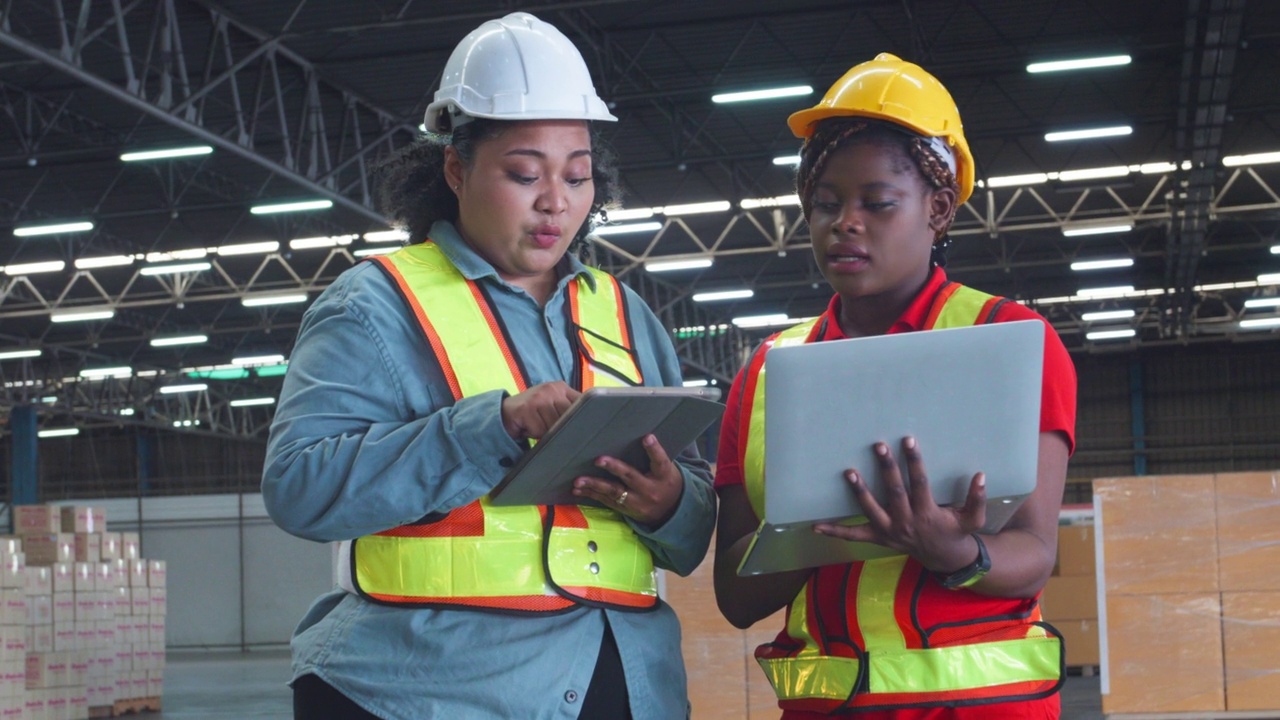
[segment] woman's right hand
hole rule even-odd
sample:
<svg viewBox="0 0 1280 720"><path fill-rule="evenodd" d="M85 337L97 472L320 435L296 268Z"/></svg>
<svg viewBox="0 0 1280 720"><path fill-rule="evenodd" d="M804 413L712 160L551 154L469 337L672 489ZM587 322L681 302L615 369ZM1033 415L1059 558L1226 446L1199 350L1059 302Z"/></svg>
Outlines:
<svg viewBox="0 0 1280 720"><path fill-rule="evenodd" d="M501 405L502 420L504 428L513 439L519 441L531 438L537 439L543 437L567 409L582 394L561 380L536 385L516 395L504 398Z"/></svg>

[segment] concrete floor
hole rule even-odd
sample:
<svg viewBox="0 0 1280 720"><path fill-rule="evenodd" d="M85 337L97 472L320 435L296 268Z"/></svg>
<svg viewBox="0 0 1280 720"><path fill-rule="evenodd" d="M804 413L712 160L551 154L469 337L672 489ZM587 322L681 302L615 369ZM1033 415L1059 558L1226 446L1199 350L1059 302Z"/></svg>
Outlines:
<svg viewBox="0 0 1280 720"><path fill-rule="evenodd" d="M162 713L131 716L143 720L154 718L162 720L206 720L219 719L288 720L292 718L291 692L285 684L289 671L289 657L286 650L245 653L196 653L170 650L165 671L165 693ZM1062 691L1063 720L1102 720L1099 677L1071 676Z"/></svg>

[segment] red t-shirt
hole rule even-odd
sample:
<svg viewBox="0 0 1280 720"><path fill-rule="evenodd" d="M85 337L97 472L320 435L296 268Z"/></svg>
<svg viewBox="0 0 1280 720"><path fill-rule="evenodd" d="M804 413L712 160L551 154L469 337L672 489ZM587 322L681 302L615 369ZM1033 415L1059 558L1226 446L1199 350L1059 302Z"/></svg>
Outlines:
<svg viewBox="0 0 1280 720"><path fill-rule="evenodd" d="M1038 319L1046 323L1040 432L1061 432L1067 441L1069 450L1074 452L1077 380L1074 366L1056 331L1038 313L1015 302L1001 304L995 322ZM1040 700L949 708L911 709L854 713L857 720L1053 720L1059 717L1060 699L1056 695ZM716 466L715 486L719 488L744 483L740 459L739 419L745 372L745 367L736 377L726 400L726 412L721 426ZM889 330L889 334L922 330L936 294L947 281L942 268L935 268L923 289ZM828 320L822 341L846 338L839 325L840 298L836 294L825 312ZM782 720L823 720L830 717L822 714L789 711L783 713Z"/></svg>

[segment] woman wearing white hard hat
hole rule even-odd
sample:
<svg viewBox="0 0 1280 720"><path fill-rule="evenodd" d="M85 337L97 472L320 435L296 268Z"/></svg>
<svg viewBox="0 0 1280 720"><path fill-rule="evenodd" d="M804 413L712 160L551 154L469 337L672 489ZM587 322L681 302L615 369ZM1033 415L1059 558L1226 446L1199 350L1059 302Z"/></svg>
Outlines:
<svg viewBox="0 0 1280 720"><path fill-rule="evenodd" d="M542 436L583 389L604 385L679 385L679 364L667 332L637 294L605 273L582 265L569 250L588 233L587 222L611 197L609 160L592 141L590 122L615 120L594 90L585 63L565 35L529 14L517 13L481 25L455 48L425 121L433 134L389 160L380 192L384 212L411 233L411 246L360 264L337 279L308 311L300 329L269 440L262 492L272 519L294 536L338 544L340 589L318 599L293 637L295 718L680 718L689 714L677 619L657 595L655 566L689 574L704 557L716 514L708 467L694 452L645 440L651 469L646 473L610 457L599 462L615 479L578 478L574 492L596 505L494 507L487 496L533 440Z"/></svg>

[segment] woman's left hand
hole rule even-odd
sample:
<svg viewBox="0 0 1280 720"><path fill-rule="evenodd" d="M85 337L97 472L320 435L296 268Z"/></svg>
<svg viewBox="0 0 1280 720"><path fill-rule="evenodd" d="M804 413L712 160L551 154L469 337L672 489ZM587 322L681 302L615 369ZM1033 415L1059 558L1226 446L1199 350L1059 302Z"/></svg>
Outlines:
<svg viewBox="0 0 1280 720"><path fill-rule="evenodd" d="M635 520L655 528L666 522L679 502L683 487L683 475L653 434L644 436L642 443L649 457L650 470L647 474L618 459L606 456L597 457L596 465L612 474L617 480L586 476L575 478L573 492L575 496L588 498Z"/></svg>
<svg viewBox="0 0 1280 720"><path fill-rule="evenodd" d="M821 534L853 541L877 543L905 553L917 559L929 570L946 573L965 567L974 560L974 544L968 537L981 529L985 523L985 476L978 472L971 480L965 504L961 507L942 507L937 504L931 490L920 450L914 438L906 437L901 445L909 477L904 481L898 464L886 443L880 442L874 446L879 471L885 490L886 502L884 506L877 502L856 469L847 470L845 475L868 520L867 524L851 526L823 523L814 526L814 530Z"/></svg>

